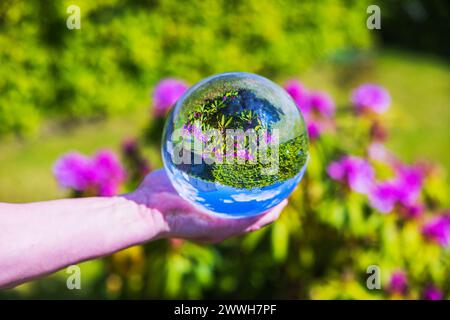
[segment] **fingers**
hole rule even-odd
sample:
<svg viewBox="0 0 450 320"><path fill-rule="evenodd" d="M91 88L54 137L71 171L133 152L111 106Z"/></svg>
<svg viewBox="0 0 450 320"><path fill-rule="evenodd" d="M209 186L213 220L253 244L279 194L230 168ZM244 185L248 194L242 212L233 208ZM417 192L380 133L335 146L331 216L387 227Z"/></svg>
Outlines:
<svg viewBox="0 0 450 320"><path fill-rule="evenodd" d="M288 201L285 199L279 204L275 207L270 210L266 213L261 216L255 223L248 227L245 231L248 232L255 231L277 220L282 211L285 207L287 205Z"/></svg>
<svg viewBox="0 0 450 320"><path fill-rule="evenodd" d="M261 215L238 219L234 219L212 214L203 209L197 207L185 200L174 190L164 169L160 169L148 174L139 188L139 192L145 194L146 205L161 212L163 215L170 229L169 235L180 238L191 239L196 241L213 243L218 242L230 237L257 230L271 223L276 220L287 203L286 199L273 208Z"/></svg>
<svg viewBox="0 0 450 320"><path fill-rule="evenodd" d="M157 191L165 191L174 193L176 192L171 184L166 172L164 168L153 171L146 176L141 184L141 188L142 186L148 190Z"/></svg>

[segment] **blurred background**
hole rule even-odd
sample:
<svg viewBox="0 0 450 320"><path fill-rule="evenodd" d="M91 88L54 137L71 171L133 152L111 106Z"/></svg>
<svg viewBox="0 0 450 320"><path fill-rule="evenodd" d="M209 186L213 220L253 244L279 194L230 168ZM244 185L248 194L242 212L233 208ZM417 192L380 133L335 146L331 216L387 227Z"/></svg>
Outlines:
<svg viewBox="0 0 450 320"><path fill-rule="evenodd" d="M450 169L450 108L449 35L450 7L446 0L376 1L326 0L322 1L224 0L187 1L165 0L62 0L1 0L0 5L0 202L24 202L102 194L94 190L81 190L64 184L53 171L54 163L68 152L75 151L90 157L103 149L126 172L126 178L117 180L111 194L132 190L147 172L162 166L160 155L160 137L165 115L160 109L169 109L174 102L164 100L172 88L160 81L165 79L186 87L210 75L227 71L244 71L258 73L292 90L327 93L333 107L333 129L317 133L311 138L311 160L305 177L290 199L290 204L277 222L268 228L216 245L203 245L181 240L162 240L125 250L106 258L82 263L82 290L67 290L65 270L42 279L0 292L0 298L276 298L303 299L425 299L450 297L450 205L448 173ZM399 167L420 168L420 185L415 196L416 211L404 204L396 204L389 210L376 204L372 196L353 190L351 182L330 173L330 163L338 164L347 154L371 163L379 180L397 179ZM389 111L370 115L353 112L359 103L349 96L363 83L374 83L386 90L390 98ZM366 285L368 265L378 265L381 271L382 286L381 290L369 290ZM369 30L366 25L368 5L378 5L381 11L381 29ZM66 25L70 4L80 7L81 29L69 30ZM368 151L370 147L384 147L375 156Z"/></svg>

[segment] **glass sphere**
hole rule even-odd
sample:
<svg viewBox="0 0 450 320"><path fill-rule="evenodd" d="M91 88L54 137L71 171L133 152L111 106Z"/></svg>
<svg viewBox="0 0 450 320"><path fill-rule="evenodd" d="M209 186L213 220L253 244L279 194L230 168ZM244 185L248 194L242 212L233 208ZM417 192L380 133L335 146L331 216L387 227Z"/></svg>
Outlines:
<svg viewBox="0 0 450 320"><path fill-rule="evenodd" d="M222 216L238 218L256 215L264 212L278 204L291 193L303 176L308 158L308 139L303 118L298 107L284 89L266 78L250 73L235 72L219 74L203 80L192 87L177 101L166 122L162 143L162 152L165 168L174 187L181 196L196 205Z"/></svg>

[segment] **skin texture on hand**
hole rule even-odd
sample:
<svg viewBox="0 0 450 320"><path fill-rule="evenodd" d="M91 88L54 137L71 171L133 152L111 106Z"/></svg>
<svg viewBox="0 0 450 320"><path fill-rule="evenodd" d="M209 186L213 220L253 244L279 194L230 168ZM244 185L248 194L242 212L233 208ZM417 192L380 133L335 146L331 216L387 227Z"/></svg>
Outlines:
<svg viewBox="0 0 450 320"><path fill-rule="evenodd" d="M276 220L287 202L286 200L271 210L258 216L240 219L228 219L214 215L196 207L181 198L173 188L164 170L157 170L147 176L141 185L133 192L122 196L97 198L68 199L24 204L0 204L0 287L10 287L53 272L70 265L110 254L128 247L156 239L173 237L205 242L218 242L230 237L256 230Z"/></svg>

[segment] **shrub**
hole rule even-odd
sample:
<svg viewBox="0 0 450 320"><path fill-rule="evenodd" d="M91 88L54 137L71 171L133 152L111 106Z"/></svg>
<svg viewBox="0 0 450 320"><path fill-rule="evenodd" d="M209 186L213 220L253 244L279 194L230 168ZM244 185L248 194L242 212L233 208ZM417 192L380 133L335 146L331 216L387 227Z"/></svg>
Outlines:
<svg viewBox="0 0 450 320"><path fill-rule="evenodd" d="M162 77L170 75L195 81L206 75L232 70L256 72L271 78L297 73L309 65L332 54L338 49L364 48L370 45L369 33L365 26L367 1L290 1L276 2L270 0L220 1L211 0L203 1L106 0L94 1L83 0L73 1L31 0L26 2L10 0L0 3L0 133L16 132L21 133L37 128L40 118L59 116L70 118L86 118L121 113L146 104L147 88ZM67 8L72 3L81 8L81 30L66 29Z"/></svg>

